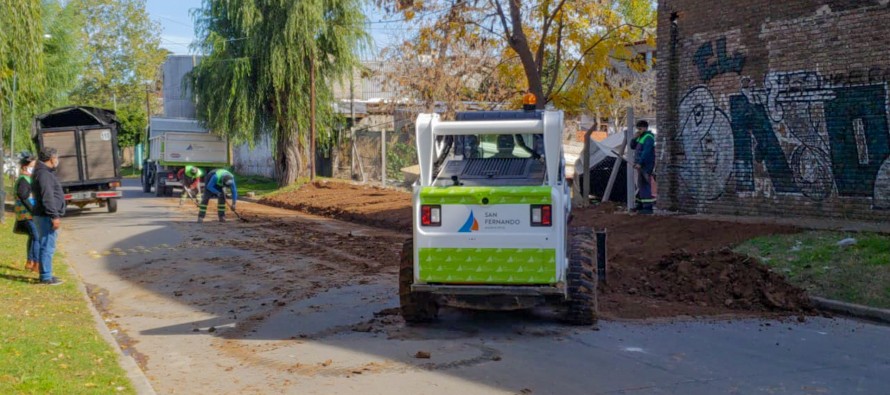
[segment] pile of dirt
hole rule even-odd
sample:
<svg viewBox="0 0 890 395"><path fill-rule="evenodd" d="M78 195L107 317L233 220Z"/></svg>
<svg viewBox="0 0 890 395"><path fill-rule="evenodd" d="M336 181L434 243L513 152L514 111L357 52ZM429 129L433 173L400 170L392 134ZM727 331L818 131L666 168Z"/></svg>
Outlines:
<svg viewBox="0 0 890 395"><path fill-rule="evenodd" d="M813 311L812 304L804 291L787 283L784 278L753 258L733 252L727 248L715 251L707 251L694 254L684 251L671 252L657 262L637 265L622 265L610 269L606 283L602 288L601 302L608 306L604 312L625 318L639 318L657 316L695 315L703 313L740 312L765 312L804 313ZM640 298L663 302L645 305L641 311L632 307Z"/></svg>
<svg viewBox="0 0 890 395"><path fill-rule="evenodd" d="M695 219L682 216L651 216L630 215L608 205L573 211L571 226L584 226L607 231L608 282L600 288L599 308L605 318L639 318L736 314L800 313L812 310L805 292L785 282L784 278L752 258L732 252L729 248L751 238L767 235L798 232L798 228L768 224L746 224ZM263 199L262 203L402 232L409 237L411 230L411 195L407 192L356 185L343 182L317 182L293 191L279 194Z"/></svg>
<svg viewBox="0 0 890 395"><path fill-rule="evenodd" d="M260 203L276 207L297 210L317 215L378 227L399 231L410 232L412 227L411 194L401 191L334 181L316 181L289 192L280 193L261 199Z"/></svg>

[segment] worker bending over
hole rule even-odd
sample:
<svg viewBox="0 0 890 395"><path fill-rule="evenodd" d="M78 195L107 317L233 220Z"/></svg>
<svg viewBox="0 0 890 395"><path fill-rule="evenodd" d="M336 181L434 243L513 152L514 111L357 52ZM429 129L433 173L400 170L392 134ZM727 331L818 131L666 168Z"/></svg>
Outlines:
<svg viewBox="0 0 890 395"><path fill-rule="evenodd" d="M182 181L183 189L183 193L180 199L180 205L187 196L190 199L196 199L199 192L199 184L204 172L198 167L188 165L178 171L177 178Z"/></svg>
<svg viewBox="0 0 890 395"><path fill-rule="evenodd" d="M215 196L218 200L218 213L220 222L225 222L226 204L226 197L224 189L228 188L232 195L232 201L231 206L234 211L238 197L234 174L224 169L216 169L207 174L204 181L205 187L201 202L199 206L199 212L198 223L202 223L205 216L209 200Z"/></svg>

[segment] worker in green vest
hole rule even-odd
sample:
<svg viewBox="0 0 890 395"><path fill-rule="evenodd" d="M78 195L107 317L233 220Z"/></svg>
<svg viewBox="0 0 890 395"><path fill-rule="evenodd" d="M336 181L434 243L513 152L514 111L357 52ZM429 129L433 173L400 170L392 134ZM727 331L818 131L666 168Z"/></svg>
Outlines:
<svg viewBox="0 0 890 395"><path fill-rule="evenodd" d="M655 201L652 191L652 182L655 165L655 137L653 133L648 130L649 125L647 121L643 120L636 123L636 133L635 137L631 142L631 149L635 149L634 167L637 171L637 184L638 190L635 210L641 214L652 214Z"/></svg>
<svg viewBox="0 0 890 395"><path fill-rule="evenodd" d="M202 170L195 166L188 165L178 171L178 179L182 181L183 189L183 193L180 199L180 206L185 198L196 199L199 192L199 183L204 174Z"/></svg>
<svg viewBox="0 0 890 395"><path fill-rule="evenodd" d="M231 206L234 211L238 198L237 189L234 175L226 169L216 169L208 173L204 178L205 188L199 208L199 213L198 222L201 223L206 215L207 205L209 201L212 197L216 197L218 201L218 214L220 222L225 222L226 204L226 200L225 189L228 188L232 195L232 201Z"/></svg>

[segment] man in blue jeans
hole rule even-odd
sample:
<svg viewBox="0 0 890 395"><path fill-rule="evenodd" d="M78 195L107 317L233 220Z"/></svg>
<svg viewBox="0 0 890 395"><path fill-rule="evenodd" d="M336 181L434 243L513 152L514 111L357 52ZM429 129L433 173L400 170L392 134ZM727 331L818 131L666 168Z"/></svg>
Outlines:
<svg viewBox="0 0 890 395"><path fill-rule="evenodd" d="M55 250L57 237L61 224L60 218L65 214L65 202L62 188L54 173L59 164L58 152L53 148L45 147L39 152L38 159L32 175L32 192L35 199L34 212L34 221L38 229L39 263L40 283L48 285L59 285L63 281L53 276L52 267L52 260Z"/></svg>

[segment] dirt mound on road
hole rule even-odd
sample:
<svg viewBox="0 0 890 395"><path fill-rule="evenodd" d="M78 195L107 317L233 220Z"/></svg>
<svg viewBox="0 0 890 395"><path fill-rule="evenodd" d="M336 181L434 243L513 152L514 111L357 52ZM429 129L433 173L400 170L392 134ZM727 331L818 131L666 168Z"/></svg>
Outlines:
<svg viewBox="0 0 890 395"><path fill-rule="evenodd" d="M740 312L810 312L813 307L804 291L787 283L784 278L756 260L725 248L717 251L709 251L693 254L686 251L673 252L663 257L660 261L644 265L622 265L610 270L607 285L602 287L601 303L605 305L604 312L623 318L644 318L658 316L695 315L713 313ZM643 304L636 303L642 298L662 302Z"/></svg>
<svg viewBox="0 0 890 395"><path fill-rule="evenodd" d="M602 286L599 305L603 316L613 318L639 318L736 314L771 314L775 312L796 313L811 309L804 292L786 283L784 278L753 259L732 252L727 248L757 236L796 232L797 228L765 224L746 224L693 219L680 216L648 216L628 215L609 204L598 207L573 211L572 226L587 226L597 229L607 229L608 283ZM409 238L411 230L411 195L406 192L332 181L304 185L297 190L277 194L260 201L266 204L402 232Z"/></svg>
<svg viewBox="0 0 890 395"><path fill-rule="evenodd" d="M393 230L411 232L412 215L411 210L411 194L401 191L334 181L317 181L303 186L296 190L277 194L261 199L260 203L282 208L297 210L317 215Z"/></svg>

